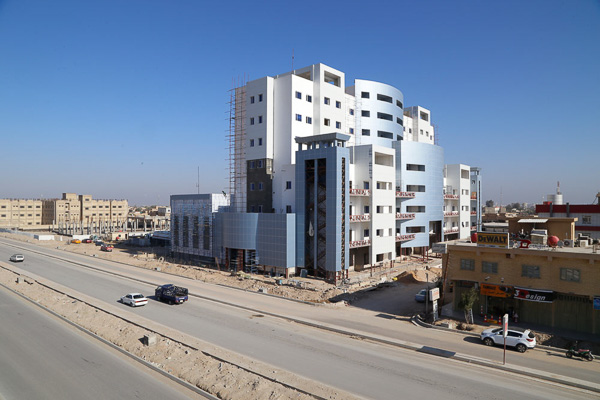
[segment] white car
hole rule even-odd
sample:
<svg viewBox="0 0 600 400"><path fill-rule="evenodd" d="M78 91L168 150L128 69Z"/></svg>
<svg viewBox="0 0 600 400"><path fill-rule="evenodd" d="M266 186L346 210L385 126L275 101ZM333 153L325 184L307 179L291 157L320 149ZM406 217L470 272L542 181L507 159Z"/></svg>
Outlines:
<svg viewBox="0 0 600 400"><path fill-rule="evenodd" d="M148 303L148 299L143 295L140 293L131 293L121 297L121 302L124 304L128 304L133 307L146 305Z"/></svg>
<svg viewBox="0 0 600 400"><path fill-rule="evenodd" d="M515 347L518 351L522 353L529 349L533 349L536 345L536 339L534 334L528 329L510 328L507 330L506 345L511 347ZM483 331L480 337L484 344L489 346L496 345L504 345L503 328L491 328Z"/></svg>
<svg viewBox="0 0 600 400"><path fill-rule="evenodd" d="M20 254L15 254L10 257L10 261L15 262L23 262L24 260L24 255Z"/></svg>

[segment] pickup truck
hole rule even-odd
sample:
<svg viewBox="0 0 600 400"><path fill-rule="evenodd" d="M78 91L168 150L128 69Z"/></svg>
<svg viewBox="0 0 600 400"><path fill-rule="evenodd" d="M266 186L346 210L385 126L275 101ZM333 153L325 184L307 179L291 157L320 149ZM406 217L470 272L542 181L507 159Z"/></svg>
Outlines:
<svg viewBox="0 0 600 400"><path fill-rule="evenodd" d="M188 289L170 284L159 286L155 289L155 296L156 300L161 301L165 301L171 304L179 304L184 302L188 300Z"/></svg>

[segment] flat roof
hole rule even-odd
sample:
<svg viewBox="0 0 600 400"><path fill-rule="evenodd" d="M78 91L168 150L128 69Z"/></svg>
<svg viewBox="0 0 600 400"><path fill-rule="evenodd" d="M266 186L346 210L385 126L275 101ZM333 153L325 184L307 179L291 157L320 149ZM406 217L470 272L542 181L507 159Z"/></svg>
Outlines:
<svg viewBox="0 0 600 400"><path fill-rule="evenodd" d="M516 222L520 223L545 223L549 220L547 219L521 219Z"/></svg>

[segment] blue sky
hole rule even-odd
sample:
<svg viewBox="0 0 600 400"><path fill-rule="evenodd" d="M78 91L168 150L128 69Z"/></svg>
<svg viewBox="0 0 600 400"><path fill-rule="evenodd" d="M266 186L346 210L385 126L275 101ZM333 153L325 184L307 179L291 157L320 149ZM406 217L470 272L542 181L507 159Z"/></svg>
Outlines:
<svg viewBox="0 0 600 400"><path fill-rule="evenodd" d="M430 108L440 144L445 150L446 163L462 163L483 168L483 200L493 199L496 203L539 202L560 183L566 202L591 203L600 188L598 155L600 150L600 4L597 0L451 1L206 2L197 0L110 0L94 1L0 0L0 198L51 198L68 191L100 198L125 198L135 205L168 204L170 194L196 193L199 167L201 193L229 190L226 134L229 92L235 81L283 73L292 69L292 52L296 68L320 62L345 72L347 85L355 79L378 80L403 91L405 104Z"/></svg>

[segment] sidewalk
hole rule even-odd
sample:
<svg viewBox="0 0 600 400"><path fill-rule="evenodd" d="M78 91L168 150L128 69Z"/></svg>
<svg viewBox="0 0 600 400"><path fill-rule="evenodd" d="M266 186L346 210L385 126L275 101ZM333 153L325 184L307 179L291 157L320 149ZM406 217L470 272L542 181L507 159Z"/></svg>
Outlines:
<svg viewBox="0 0 600 400"><path fill-rule="evenodd" d="M595 356L600 355L600 336L589 333L583 333L571 330L524 322L520 322L516 323L509 320L509 327L518 327L524 329L529 329L535 333L537 337L537 345L542 346L551 347L558 350L568 349L573 342L577 340L582 348L589 348ZM440 320L448 319L456 321L456 324L461 323L465 323L465 317L463 311L452 309L452 304L447 304L442 309ZM482 331L491 327L498 326L501 324L496 324L485 321L483 316L474 313L474 319L473 330L469 332L478 334Z"/></svg>

